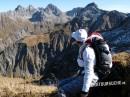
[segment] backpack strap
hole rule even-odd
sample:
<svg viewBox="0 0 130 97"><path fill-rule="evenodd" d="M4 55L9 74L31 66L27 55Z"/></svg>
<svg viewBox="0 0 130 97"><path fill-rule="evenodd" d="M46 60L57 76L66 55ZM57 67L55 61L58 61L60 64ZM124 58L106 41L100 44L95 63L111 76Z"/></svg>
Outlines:
<svg viewBox="0 0 130 97"><path fill-rule="evenodd" d="M85 49L88 45L86 43L84 44L79 48L79 52L78 57L79 59L83 60L83 53Z"/></svg>
<svg viewBox="0 0 130 97"><path fill-rule="evenodd" d="M90 38L88 38L85 43L81 46L79 50L79 54L78 58L82 60L83 60L83 52L87 46L92 47L91 44L92 46L92 39Z"/></svg>

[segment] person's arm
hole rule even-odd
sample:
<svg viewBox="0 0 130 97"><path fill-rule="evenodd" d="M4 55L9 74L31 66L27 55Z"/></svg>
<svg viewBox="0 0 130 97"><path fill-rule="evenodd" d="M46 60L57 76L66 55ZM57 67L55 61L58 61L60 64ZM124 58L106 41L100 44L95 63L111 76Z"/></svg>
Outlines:
<svg viewBox="0 0 130 97"><path fill-rule="evenodd" d="M77 60L79 68L80 67L84 67L84 65L82 64L84 64L83 60L82 60L78 58Z"/></svg>
<svg viewBox="0 0 130 97"><path fill-rule="evenodd" d="M82 94L81 95L86 93L86 95L89 91L89 89L91 85L93 79L94 73L94 65L96 60L95 59L95 54L93 49L89 47L87 47L84 51L83 53L84 67L85 72L84 77L83 83Z"/></svg>
<svg viewBox="0 0 130 97"><path fill-rule="evenodd" d="M84 49L85 51L86 45L82 45L79 49L78 59L77 60L79 67L84 67L83 54Z"/></svg>

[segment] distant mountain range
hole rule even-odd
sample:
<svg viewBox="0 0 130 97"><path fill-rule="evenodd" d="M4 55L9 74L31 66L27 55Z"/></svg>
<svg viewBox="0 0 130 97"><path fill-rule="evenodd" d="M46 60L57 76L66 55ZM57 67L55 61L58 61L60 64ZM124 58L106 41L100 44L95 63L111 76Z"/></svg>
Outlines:
<svg viewBox="0 0 130 97"><path fill-rule="evenodd" d="M69 42L70 36L72 32L80 28L84 28L90 33L94 31L100 31L111 47L114 53L120 52L121 51L125 51L130 52L130 14L123 13L115 10L111 11L101 10L95 3L91 3L82 8L78 7L66 12L63 12L53 4L49 4L46 8L41 8L43 7L36 8L31 5L25 8L20 5L17 6L14 11L11 11L0 13L0 74L8 76L15 76L25 77L23 76L31 77L42 76L40 75L48 76L48 74L55 74L57 78L64 77L60 75L69 76L71 70L72 74L76 72L77 68L76 57L78 48L72 47L70 49ZM67 66L71 64L75 64L76 65ZM64 64L64 69L63 67Z"/></svg>

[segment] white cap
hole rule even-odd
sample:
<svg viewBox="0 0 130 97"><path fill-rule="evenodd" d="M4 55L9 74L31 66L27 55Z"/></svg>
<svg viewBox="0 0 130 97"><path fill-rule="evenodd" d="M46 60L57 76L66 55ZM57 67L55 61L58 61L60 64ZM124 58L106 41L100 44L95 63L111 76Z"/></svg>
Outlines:
<svg viewBox="0 0 130 97"><path fill-rule="evenodd" d="M77 30L77 31L72 33L72 39L73 37L76 41L85 42L86 41L88 36L86 30L84 29L81 29Z"/></svg>

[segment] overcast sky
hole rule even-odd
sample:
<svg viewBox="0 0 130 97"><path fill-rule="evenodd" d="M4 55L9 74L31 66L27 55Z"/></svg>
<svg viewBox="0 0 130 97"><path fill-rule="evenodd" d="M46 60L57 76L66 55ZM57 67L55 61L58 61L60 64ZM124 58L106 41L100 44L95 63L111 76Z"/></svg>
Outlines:
<svg viewBox="0 0 130 97"><path fill-rule="evenodd" d="M23 7L27 7L28 5L32 5L37 8L37 7L41 7L45 8L49 3L56 5L57 7L63 11L67 11L77 7L84 7L88 4L92 2L95 2L97 4L100 9L109 10L117 10L123 12L130 13L130 0L0 0L0 12L11 10L14 10L17 6L18 5L22 5Z"/></svg>

